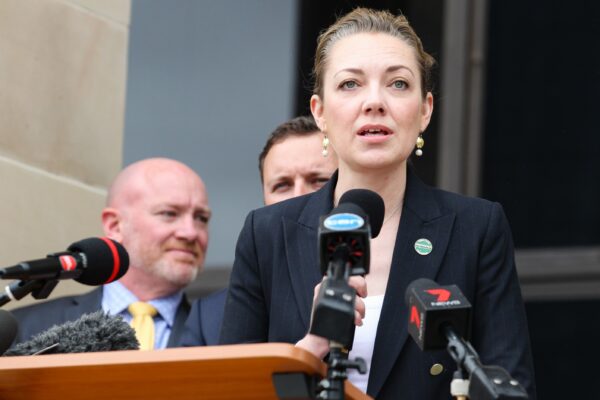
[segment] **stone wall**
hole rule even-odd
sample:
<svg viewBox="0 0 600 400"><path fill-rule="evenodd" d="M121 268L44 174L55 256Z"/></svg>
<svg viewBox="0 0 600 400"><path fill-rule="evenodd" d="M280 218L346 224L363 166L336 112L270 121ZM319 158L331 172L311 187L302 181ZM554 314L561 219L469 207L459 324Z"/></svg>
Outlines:
<svg viewBox="0 0 600 400"><path fill-rule="evenodd" d="M128 41L131 4L128 0L1 0L0 8L0 266L4 267L26 260L44 257L47 253L63 250L71 243L85 237L101 235L100 211L103 207L107 186L121 168L124 123ZM52 296L87 291L89 287L66 281L60 283ZM6 308L26 304L25 300L10 304Z"/></svg>

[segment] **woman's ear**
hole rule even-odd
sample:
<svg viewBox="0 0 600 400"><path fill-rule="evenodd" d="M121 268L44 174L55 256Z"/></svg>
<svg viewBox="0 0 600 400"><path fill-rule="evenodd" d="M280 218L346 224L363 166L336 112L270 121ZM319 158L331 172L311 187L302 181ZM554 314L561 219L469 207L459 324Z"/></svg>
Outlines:
<svg viewBox="0 0 600 400"><path fill-rule="evenodd" d="M322 132L326 132L326 124L325 120L323 116L323 103L321 99L318 95L312 95L310 101L310 106L311 112L314 118L317 125Z"/></svg>
<svg viewBox="0 0 600 400"><path fill-rule="evenodd" d="M428 92L423 102L421 115L421 127L420 131L423 133L428 126L430 122L433 110L433 96L431 92Z"/></svg>

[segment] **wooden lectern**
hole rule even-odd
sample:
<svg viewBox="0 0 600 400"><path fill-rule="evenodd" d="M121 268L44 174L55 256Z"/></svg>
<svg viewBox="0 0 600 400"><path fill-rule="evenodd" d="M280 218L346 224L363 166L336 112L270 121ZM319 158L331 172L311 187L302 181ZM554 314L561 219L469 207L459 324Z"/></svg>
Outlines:
<svg viewBox="0 0 600 400"><path fill-rule="evenodd" d="M259 344L180 348L151 351L119 351L111 352L10 357L0 357L0 400L38 400L69 399L104 400L108 399L147 400L155 399L168 400L255 399L265 400L278 398L272 380L272 374L300 372L312 376L325 376L326 365L308 352L288 344L267 343ZM358 400L372 399L346 381L346 398Z"/></svg>

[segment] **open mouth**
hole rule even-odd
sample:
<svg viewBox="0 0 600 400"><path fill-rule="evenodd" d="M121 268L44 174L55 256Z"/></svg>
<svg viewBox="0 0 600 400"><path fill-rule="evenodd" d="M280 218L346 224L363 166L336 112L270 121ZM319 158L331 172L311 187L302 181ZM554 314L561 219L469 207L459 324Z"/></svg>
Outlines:
<svg viewBox="0 0 600 400"><path fill-rule="evenodd" d="M360 136L368 137L381 136L387 136L392 134L392 132L385 128L369 128L367 129L363 129L358 132L359 137Z"/></svg>

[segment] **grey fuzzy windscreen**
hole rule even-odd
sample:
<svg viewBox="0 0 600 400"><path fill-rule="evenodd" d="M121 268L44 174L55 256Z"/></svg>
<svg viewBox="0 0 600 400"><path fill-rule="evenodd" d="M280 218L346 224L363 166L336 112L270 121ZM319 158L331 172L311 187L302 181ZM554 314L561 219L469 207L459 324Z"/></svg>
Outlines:
<svg viewBox="0 0 600 400"><path fill-rule="evenodd" d="M96 312L84 315L77 320L54 326L48 330L38 334L28 341L17 344L6 352L4 356L25 355L32 355L53 346L51 353L73 353L96 352L119 350L131 350L138 349L139 345L133 329L119 316L109 316L101 310Z"/></svg>

